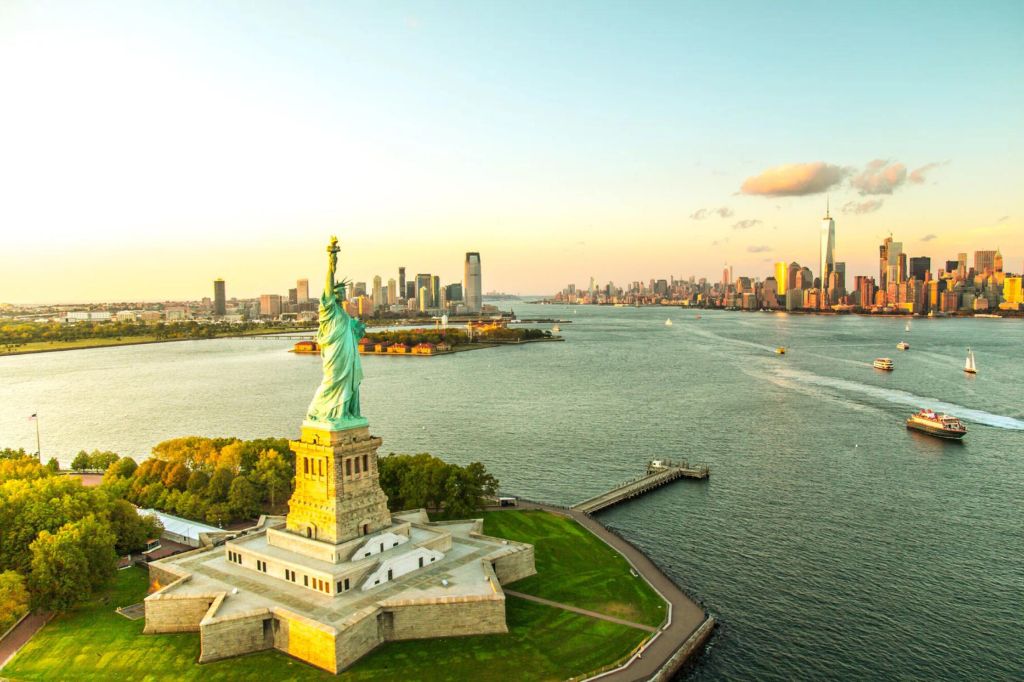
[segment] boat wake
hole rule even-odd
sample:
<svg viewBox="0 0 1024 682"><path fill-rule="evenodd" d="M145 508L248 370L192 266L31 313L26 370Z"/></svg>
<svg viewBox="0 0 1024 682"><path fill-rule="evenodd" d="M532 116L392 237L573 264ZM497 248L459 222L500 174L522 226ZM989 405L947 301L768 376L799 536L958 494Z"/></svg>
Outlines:
<svg viewBox="0 0 1024 682"><path fill-rule="evenodd" d="M864 395L882 399L892 403L911 406L915 408L926 406L938 412L947 412L965 420L988 426L1010 430L1024 430L1024 421L1008 416L995 414L895 389L884 388L867 384L795 370L785 367L779 367L774 370L778 376L792 381Z"/></svg>

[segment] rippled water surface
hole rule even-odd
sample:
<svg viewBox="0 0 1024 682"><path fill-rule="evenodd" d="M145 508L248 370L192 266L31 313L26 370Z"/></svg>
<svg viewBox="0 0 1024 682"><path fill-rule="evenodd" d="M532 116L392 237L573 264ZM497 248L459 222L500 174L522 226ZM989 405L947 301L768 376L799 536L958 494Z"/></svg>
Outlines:
<svg viewBox="0 0 1024 682"><path fill-rule="evenodd" d="M1011 679L1024 677L1024 359L1024 323L998 320L915 320L909 333L903 320L702 312L655 309L515 305L518 315L563 316L565 342L483 350L435 358L364 357L363 411L387 451L429 452L460 463L479 459L500 477L505 491L571 504L640 472L649 458L666 456L710 463L711 481L677 483L603 514L603 519L643 548L679 583L720 619L722 626L690 677L698 679ZM294 436L319 377L318 358L285 353L290 341L215 340L0 358L0 444L36 449L31 413L41 414L43 454L68 462L78 449L103 448L143 458L154 443L180 435ZM906 431L902 420L919 406L947 410L968 421L965 443L948 443ZM975 348L980 374L972 378L961 372L967 345ZM897 370L885 374L869 366L877 356L893 357ZM896 351L899 340L910 341L911 351ZM790 349L784 357L772 352L778 344Z"/></svg>

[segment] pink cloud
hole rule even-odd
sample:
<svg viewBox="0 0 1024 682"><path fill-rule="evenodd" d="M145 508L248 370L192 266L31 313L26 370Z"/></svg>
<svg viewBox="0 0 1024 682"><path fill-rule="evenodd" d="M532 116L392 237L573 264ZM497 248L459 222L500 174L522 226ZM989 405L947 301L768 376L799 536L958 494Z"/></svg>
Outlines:
<svg viewBox="0 0 1024 682"><path fill-rule="evenodd" d="M923 184L926 180L926 174L932 170L948 163L948 162L937 162L929 163L912 171L909 176L909 182L916 184Z"/></svg>
<svg viewBox="0 0 1024 682"><path fill-rule="evenodd" d="M758 175L747 178L743 183L740 190L743 194L763 196L798 196L822 193L840 183L849 171L841 167L820 161L808 163L788 164L771 168Z"/></svg>
<svg viewBox="0 0 1024 682"><path fill-rule="evenodd" d="M862 195L892 194L894 190L906 182L907 176L906 166L898 162L891 163L882 159L877 159L868 163L865 169L860 173L852 178L850 184Z"/></svg>

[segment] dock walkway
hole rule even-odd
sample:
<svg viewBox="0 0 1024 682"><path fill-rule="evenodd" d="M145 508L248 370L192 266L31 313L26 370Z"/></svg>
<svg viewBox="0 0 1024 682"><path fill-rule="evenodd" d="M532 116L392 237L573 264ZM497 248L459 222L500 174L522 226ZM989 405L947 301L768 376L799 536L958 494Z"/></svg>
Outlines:
<svg viewBox="0 0 1024 682"><path fill-rule="evenodd" d="M608 508L626 500L639 496L679 478L708 479L710 472L706 464L691 465L686 462L673 463L666 460L662 463L650 466L646 475L624 483L606 492L572 506L571 509L589 515Z"/></svg>

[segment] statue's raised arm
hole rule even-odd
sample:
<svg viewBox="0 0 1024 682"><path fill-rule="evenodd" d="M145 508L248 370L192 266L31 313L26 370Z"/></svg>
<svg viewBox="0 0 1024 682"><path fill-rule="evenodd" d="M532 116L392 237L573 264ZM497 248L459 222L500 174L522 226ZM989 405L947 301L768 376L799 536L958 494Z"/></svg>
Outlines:
<svg viewBox="0 0 1024 682"><path fill-rule="evenodd" d="M366 425L366 420L361 417L359 402L359 385L363 377L358 347L364 327L360 321L352 319L344 309L346 280L336 282L337 255L340 250L337 238L333 236L327 248L328 256L328 270L324 289L319 308L319 325L317 338L321 353L323 368L323 378L307 414L307 423L336 430Z"/></svg>

